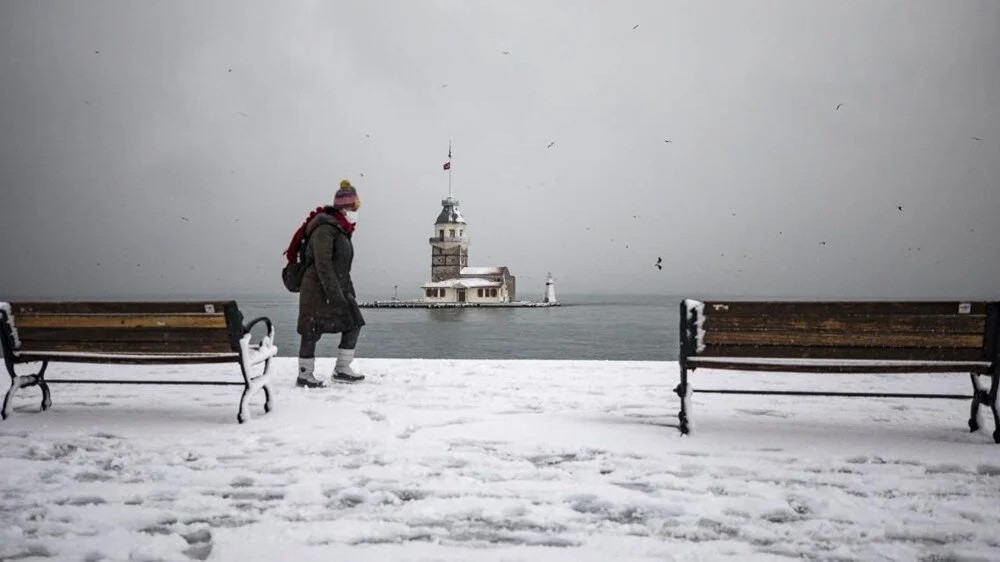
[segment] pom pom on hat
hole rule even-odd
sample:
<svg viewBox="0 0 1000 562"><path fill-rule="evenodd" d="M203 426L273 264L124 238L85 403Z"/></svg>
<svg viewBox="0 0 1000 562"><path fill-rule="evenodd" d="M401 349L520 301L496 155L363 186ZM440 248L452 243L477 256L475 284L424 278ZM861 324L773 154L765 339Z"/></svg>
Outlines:
<svg viewBox="0 0 1000 562"><path fill-rule="evenodd" d="M357 194L356 189L346 178L340 182L340 188L336 193L334 200L334 208L338 210L341 209L349 209L356 210L360 205L360 200Z"/></svg>

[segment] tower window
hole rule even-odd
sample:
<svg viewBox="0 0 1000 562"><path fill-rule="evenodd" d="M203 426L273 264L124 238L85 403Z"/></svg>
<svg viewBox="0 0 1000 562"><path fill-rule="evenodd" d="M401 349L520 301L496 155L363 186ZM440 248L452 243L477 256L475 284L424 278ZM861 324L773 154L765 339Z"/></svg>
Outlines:
<svg viewBox="0 0 1000 562"><path fill-rule="evenodd" d="M477 295L478 297L482 297L484 296L484 292L482 288L478 288L480 289L477 289Z"/></svg>
<svg viewBox="0 0 1000 562"><path fill-rule="evenodd" d="M449 236L451 237L455 237L455 229L449 229Z"/></svg>
<svg viewBox="0 0 1000 562"><path fill-rule="evenodd" d="M464 235L464 231L465 230L461 229L459 231L459 236L463 236Z"/></svg>
<svg viewBox="0 0 1000 562"><path fill-rule="evenodd" d="M442 229L440 230L439 231L439 238L444 238L444 230Z"/></svg>

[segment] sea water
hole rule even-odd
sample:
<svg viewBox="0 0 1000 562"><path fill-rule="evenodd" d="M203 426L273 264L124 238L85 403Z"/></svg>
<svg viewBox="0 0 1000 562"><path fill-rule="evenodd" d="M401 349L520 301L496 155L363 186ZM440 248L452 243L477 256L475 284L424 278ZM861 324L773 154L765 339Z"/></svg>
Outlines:
<svg viewBox="0 0 1000 562"><path fill-rule="evenodd" d="M451 359L554 359L663 361L678 359L678 297L651 295L560 295L561 307L522 308L362 309L367 324L362 330L357 348L357 357ZM273 295L249 295L237 299L246 321L265 315L274 322L279 356L297 356L299 338L296 332L297 294L282 293ZM326 334L317 345L317 356L330 356L336 353L339 336Z"/></svg>

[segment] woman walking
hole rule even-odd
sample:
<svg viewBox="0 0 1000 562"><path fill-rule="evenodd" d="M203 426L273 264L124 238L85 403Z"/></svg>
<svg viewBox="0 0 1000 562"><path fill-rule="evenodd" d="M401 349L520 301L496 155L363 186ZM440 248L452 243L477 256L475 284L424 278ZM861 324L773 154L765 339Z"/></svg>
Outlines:
<svg viewBox="0 0 1000 562"><path fill-rule="evenodd" d="M307 264L300 290L297 330L301 337L297 386L314 388L326 386L326 379L315 375L315 352L317 343L323 334L341 334L332 381L355 382L365 379L363 375L356 374L351 368L360 331L365 322L356 301L356 295L351 277L351 267L354 253L352 239L356 224L356 214L361 204L355 188L346 178L340 184L332 205L316 209L306 220L300 230L302 239L306 239L302 262Z"/></svg>

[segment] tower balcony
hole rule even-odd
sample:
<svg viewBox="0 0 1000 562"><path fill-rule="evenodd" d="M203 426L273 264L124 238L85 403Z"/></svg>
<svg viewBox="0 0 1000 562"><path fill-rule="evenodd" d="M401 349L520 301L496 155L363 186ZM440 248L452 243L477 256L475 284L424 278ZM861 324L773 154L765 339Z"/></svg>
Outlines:
<svg viewBox="0 0 1000 562"><path fill-rule="evenodd" d="M469 238L465 237L444 237L429 237L429 243L468 243Z"/></svg>

